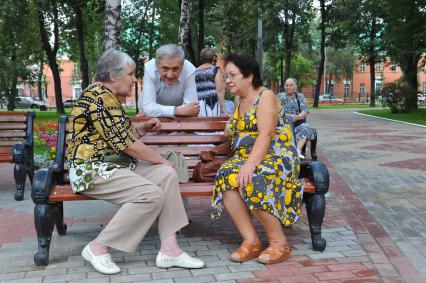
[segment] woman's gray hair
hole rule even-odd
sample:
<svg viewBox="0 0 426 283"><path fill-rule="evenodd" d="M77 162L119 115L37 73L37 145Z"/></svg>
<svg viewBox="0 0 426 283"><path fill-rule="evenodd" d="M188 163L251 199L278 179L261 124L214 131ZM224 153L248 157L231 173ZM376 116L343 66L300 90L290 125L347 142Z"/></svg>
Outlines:
<svg viewBox="0 0 426 283"><path fill-rule="evenodd" d="M286 80L291 80L294 84L297 89L297 80L294 78L289 78Z"/></svg>
<svg viewBox="0 0 426 283"><path fill-rule="evenodd" d="M215 56L215 50L211 48L205 48L201 50L200 55L200 63L202 64L209 63L213 63Z"/></svg>
<svg viewBox="0 0 426 283"><path fill-rule="evenodd" d="M182 65L184 62L185 58L185 54L183 49L175 44L167 44L159 47L156 52L156 63L157 63L162 59L166 57L169 58L180 58Z"/></svg>
<svg viewBox="0 0 426 283"><path fill-rule="evenodd" d="M136 66L135 62L127 53L120 51L116 49L109 49L103 53L97 63L95 75L94 77L95 81L104 82L111 82L111 76L118 78L120 78L125 75L127 71L127 67L134 69Z"/></svg>

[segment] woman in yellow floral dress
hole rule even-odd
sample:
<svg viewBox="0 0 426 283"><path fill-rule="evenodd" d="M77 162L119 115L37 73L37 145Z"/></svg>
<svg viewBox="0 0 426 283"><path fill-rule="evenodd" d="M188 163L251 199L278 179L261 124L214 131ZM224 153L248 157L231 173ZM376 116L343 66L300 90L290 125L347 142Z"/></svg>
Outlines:
<svg viewBox="0 0 426 283"><path fill-rule="evenodd" d="M228 88L234 95L239 97L239 104L228 123L227 132L233 140L231 146L234 153L233 157L223 164L217 174L215 182L212 203L212 218L216 219L220 217L223 203L243 238L242 244L230 256L231 260L241 262L254 258L265 264L280 262L291 256L291 249L282 230L282 224L288 226L298 221L302 202L303 188L298 180L299 163L290 125L288 120L283 120L282 109L274 93L263 87L258 64L251 56L232 54L225 57L225 77ZM252 222L250 213L256 217L265 229L270 245L264 250Z"/></svg>

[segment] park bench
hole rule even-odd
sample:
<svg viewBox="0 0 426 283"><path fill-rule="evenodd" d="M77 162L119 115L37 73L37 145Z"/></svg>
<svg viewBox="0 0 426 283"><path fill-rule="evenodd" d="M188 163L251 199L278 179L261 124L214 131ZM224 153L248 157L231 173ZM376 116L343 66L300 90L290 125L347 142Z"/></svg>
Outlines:
<svg viewBox="0 0 426 283"><path fill-rule="evenodd" d="M34 112L28 112L2 111L0 114L0 163L15 163L14 168L14 177L17 190L14 195L15 200L19 201L24 198L25 183L27 174L32 184L34 172L33 143L33 126L35 114Z"/></svg>
<svg viewBox="0 0 426 283"><path fill-rule="evenodd" d="M32 193L32 197L35 204L34 212L35 224L38 240L38 250L34 257L35 265L47 265L49 261L49 248L53 230L55 225L59 235L65 235L68 226L64 223L63 201L77 201L90 200L89 197L79 194L74 194L69 183L65 151L66 146L65 141L67 125L67 117L63 116L59 120L57 150L54 162L49 168L43 168L36 171ZM210 149L213 145L222 144L225 140L223 133L226 123L226 118L220 117L199 117L195 118L180 118L172 119L162 118L162 131L151 135L146 134L143 138L144 143L154 148L160 153L165 153L169 151L182 152L187 160L189 175L192 176L193 168L199 160L199 154L201 150ZM326 245L325 239L321 238L321 230L325 209L325 194L328 190L329 182L327 169L323 163L316 161L302 163L301 169L301 177L305 189L304 200L307 210L312 242L314 250L323 251ZM182 197L203 196L211 196L213 182L197 183L190 179L188 183L179 184ZM211 132L207 135L200 135L199 132ZM210 210L206 206L206 211Z"/></svg>

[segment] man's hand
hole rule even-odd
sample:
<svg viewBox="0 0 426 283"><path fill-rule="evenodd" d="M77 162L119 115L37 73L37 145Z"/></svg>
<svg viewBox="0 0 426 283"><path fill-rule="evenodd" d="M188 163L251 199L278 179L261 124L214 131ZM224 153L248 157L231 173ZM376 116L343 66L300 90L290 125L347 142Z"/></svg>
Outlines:
<svg viewBox="0 0 426 283"><path fill-rule="evenodd" d="M157 118L153 118L143 123L141 127L144 131L157 131L161 129L161 123L159 119Z"/></svg>
<svg viewBox="0 0 426 283"><path fill-rule="evenodd" d="M200 108L199 103L198 101L194 101L190 103L185 105L179 106L175 108L175 116L192 117L198 116L198 115Z"/></svg>

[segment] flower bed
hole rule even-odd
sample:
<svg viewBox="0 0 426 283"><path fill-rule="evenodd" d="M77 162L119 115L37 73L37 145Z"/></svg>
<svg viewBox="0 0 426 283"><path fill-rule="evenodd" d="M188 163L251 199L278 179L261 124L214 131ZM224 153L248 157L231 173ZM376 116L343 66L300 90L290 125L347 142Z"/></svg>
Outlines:
<svg viewBox="0 0 426 283"><path fill-rule="evenodd" d="M56 151L57 136L58 126L56 122L50 121L36 121L34 127L34 158L35 166L39 168L46 167L50 165L53 161L55 157Z"/></svg>

